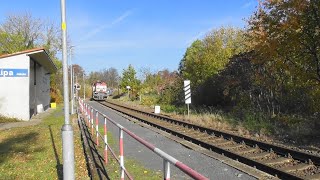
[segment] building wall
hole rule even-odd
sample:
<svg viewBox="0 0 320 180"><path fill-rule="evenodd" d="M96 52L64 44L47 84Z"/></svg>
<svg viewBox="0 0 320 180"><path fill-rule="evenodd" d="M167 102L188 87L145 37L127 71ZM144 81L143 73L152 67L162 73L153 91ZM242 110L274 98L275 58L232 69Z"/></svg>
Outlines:
<svg viewBox="0 0 320 180"><path fill-rule="evenodd" d="M33 59L30 59L30 114L33 115L40 112L37 111L41 109L38 108L42 106L45 111L48 107L49 109L50 99L50 75L48 71L42 66L34 61ZM36 69L36 71L33 70Z"/></svg>
<svg viewBox="0 0 320 180"><path fill-rule="evenodd" d="M23 120L29 120L30 116L29 111L29 72L30 74L29 67L29 57L24 54L18 55L0 59L0 69L23 69L28 71L27 77L17 77L3 76L4 72L0 73L0 114L10 117L14 117Z"/></svg>

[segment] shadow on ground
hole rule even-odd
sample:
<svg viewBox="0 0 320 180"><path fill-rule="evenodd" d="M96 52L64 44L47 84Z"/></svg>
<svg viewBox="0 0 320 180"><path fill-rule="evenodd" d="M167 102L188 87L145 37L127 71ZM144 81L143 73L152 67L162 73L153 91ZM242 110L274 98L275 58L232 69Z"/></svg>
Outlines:
<svg viewBox="0 0 320 180"><path fill-rule="evenodd" d="M105 168L104 161L104 159L100 154L96 146L96 145L91 136L89 130L84 122L84 121L81 120L77 122L80 124L78 124L81 131L81 138L83 145L84 153L86 158L88 171L91 178L92 179L110 179Z"/></svg>
<svg viewBox="0 0 320 180"><path fill-rule="evenodd" d="M60 162L59 156L56 148L55 141L54 137L52 132L51 125L47 126L49 127L49 129L51 140L52 145L54 152L55 157L57 165L56 164L57 175L59 179L60 180L64 179L63 178L63 166Z"/></svg>
<svg viewBox="0 0 320 180"><path fill-rule="evenodd" d="M36 140L39 133L32 132L30 133L18 135L16 133L14 137L9 137L3 140L0 144L0 164L4 163L9 159L16 153L23 153L38 152L43 151L40 149L34 149L30 144Z"/></svg>

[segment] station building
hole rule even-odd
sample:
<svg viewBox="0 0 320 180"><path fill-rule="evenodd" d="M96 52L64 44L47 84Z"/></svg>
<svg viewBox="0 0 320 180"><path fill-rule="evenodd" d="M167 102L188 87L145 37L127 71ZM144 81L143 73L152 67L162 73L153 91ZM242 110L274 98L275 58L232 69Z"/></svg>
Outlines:
<svg viewBox="0 0 320 180"><path fill-rule="evenodd" d="M1 55L0 58L0 115L8 117L13 117L22 120L28 121L31 117L48 109L50 104L50 74L56 72L57 68L46 52L43 48L37 48L11 54Z"/></svg>

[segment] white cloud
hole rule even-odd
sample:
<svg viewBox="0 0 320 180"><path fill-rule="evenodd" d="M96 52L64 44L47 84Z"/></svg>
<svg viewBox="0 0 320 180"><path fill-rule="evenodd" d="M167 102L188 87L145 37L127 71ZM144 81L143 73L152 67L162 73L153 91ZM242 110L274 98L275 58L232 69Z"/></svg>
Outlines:
<svg viewBox="0 0 320 180"><path fill-rule="evenodd" d="M250 2L247 2L240 7L242 8L246 8L250 7L253 3L253 1L248 1Z"/></svg>
<svg viewBox="0 0 320 180"><path fill-rule="evenodd" d="M102 31L106 29L110 28L119 23L132 14L132 10L128 10L130 11L127 11L120 16L118 17L110 23L106 24L103 25L96 28L92 30L82 37L79 41L83 41L89 39L97 34Z"/></svg>
<svg viewBox="0 0 320 180"><path fill-rule="evenodd" d="M188 40L186 41L186 45L189 46L196 40L198 39L202 39L206 34L210 32L214 29L217 29L223 26L226 27L230 26L233 27L239 27L243 26L244 22L243 20L240 20L231 16L230 16L220 19L213 20L213 22L210 27L197 33L196 35L192 37Z"/></svg>

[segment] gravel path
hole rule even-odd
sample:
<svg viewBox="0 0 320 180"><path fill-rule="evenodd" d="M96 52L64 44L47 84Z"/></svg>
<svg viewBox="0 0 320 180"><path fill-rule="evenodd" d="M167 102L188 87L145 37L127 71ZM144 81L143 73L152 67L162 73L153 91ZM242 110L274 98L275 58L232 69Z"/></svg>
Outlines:
<svg viewBox="0 0 320 180"><path fill-rule="evenodd" d="M207 177L211 179L226 179L230 180L235 179L239 180L242 179L256 179L242 172L219 161L187 148L176 142L150 130L142 127L126 119L110 110L103 107L96 102L89 102L92 106L101 112L104 113L117 122L126 128L154 145L177 159ZM143 146L126 134L124 132L124 156L138 161L146 167L155 171L162 171L163 166L163 162L162 158ZM175 167L171 165L171 175L172 179L192 179ZM118 138L119 130L115 126L110 123L106 125L108 125L108 129L113 135L116 142ZM100 123L103 123L103 119L100 119ZM113 148L118 149L118 146Z"/></svg>

